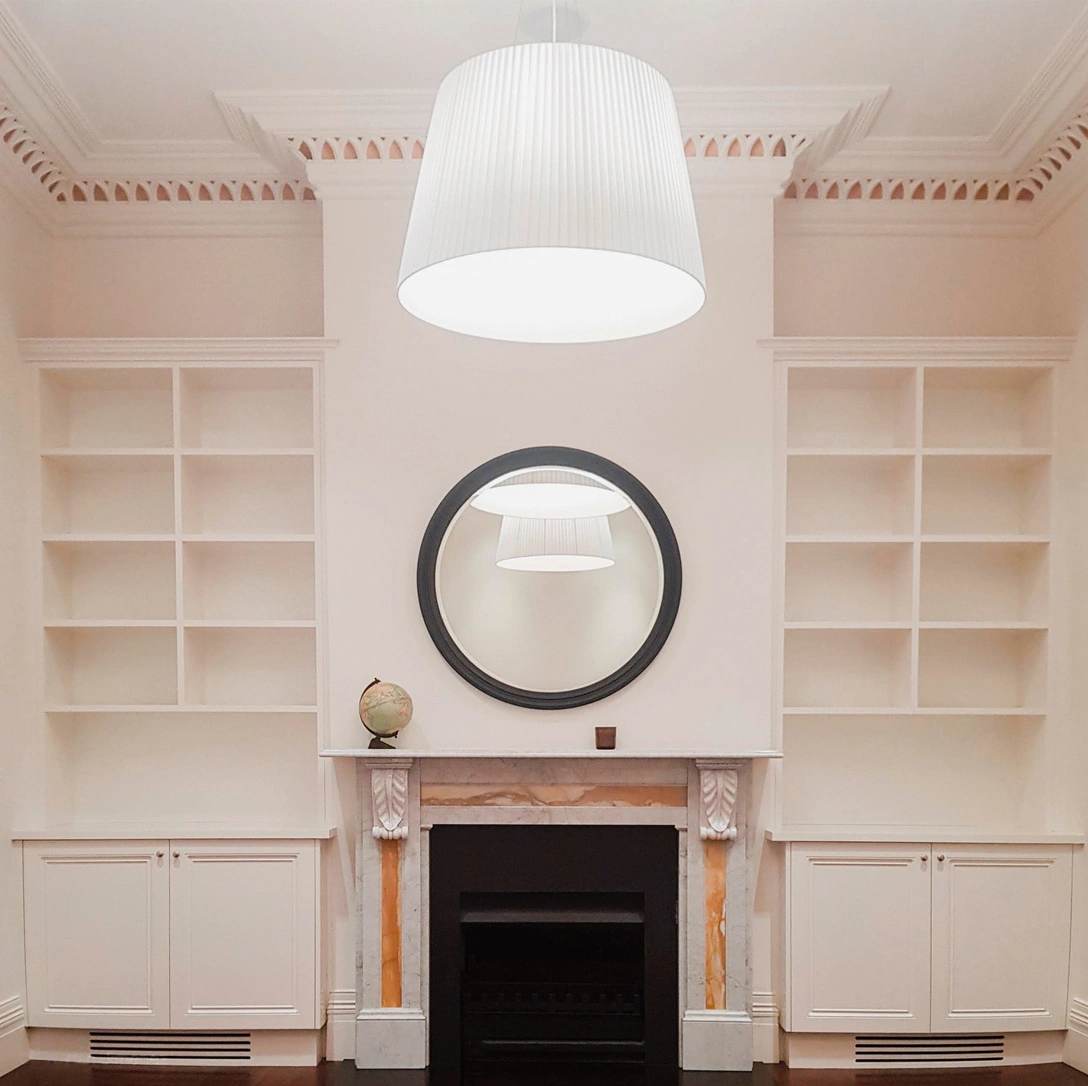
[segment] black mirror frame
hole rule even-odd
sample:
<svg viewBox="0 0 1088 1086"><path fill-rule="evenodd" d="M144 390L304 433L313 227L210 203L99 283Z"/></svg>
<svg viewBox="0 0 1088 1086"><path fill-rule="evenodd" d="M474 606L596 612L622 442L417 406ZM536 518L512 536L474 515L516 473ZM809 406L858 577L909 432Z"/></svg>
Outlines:
<svg viewBox="0 0 1088 1086"><path fill-rule="evenodd" d="M432 641L451 668L474 687L503 702L527 708L547 710L569 709L594 703L620 690L645 670L662 649L672 629L680 606L682 583L682 561L674 531L661 505L640 481L614 462L589 452L562 446L544 446L521 449L495 457L468 473L444 497L433 514L424 533L417 561L417 593L422 617ZM562 691L540 692L509 685L489 675L470 660L455 643L442 618L437 591L437 562L443 539L454 518L477 491L495 478L519 470L526 470L544 465L590 471L621 489L639 509L654 536L661 556L664 582L660 607L655 622L643 644L627 662L605 678L583 687Z"/></svg>

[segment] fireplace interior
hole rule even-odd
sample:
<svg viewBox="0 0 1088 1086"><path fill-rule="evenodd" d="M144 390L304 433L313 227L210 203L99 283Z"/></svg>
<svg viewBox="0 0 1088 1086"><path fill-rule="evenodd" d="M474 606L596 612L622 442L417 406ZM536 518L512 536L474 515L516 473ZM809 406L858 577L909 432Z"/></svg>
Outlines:
<svg viewBox="0 0 1088 1086"><path fill-rule="evenodd" d="M462 976L462 1039L465 1070L472 1071L492 1062L575 1060L580 1062L643 1063L645 1055L644 1018L644 904L642 894L509 894L462 894L461 933L464 962Z"/></svg>
<svg viewBox="0 0 1088 1086"><path fill-rule="evenodd" d="M678 1003L676 902L678 877L677 832L669 827L591 827L445 826L431 830L431 1066L459 1066L466 1074L480 1074L503 1067L529 1068L563 1064L618 1068L676 1064Z"/></svg>

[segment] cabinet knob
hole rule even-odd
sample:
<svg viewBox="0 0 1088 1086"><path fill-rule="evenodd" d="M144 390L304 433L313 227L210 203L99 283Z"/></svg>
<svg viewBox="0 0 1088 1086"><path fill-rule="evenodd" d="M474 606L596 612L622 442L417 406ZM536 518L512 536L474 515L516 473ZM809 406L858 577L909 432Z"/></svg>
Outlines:
<svg viewBox="0 0 1088 1086"><path fill-rule="evenodd" d="M929 857L928 854L923 854L920 858L921 862L924 863L928 862Z"/></svg>
<svg viewBox="0 0 1088 1086"><path fill-rule="evenodd" d="M156 853L156 857L160 859L163 858L164 854L164 850L157 850Z"/></svg>
<svg viewBox="0 0 1088 1086"><path fill-rule="evenodd" d="M180 858L180 851L179 851L174 850L172 854L173 858L177 859Z"/></svg>
<svg viewBox="0 0 1088 1086"><path fill-rule="evenodd" d="M946 859L944 854L938 854L936 858L937 858L938 862L942 862Z"/></svg>

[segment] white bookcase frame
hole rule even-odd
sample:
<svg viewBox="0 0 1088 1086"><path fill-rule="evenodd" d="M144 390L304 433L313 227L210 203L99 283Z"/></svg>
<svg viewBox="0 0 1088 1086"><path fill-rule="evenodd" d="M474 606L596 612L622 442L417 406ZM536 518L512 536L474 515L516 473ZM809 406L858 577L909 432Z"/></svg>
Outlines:
<svg viewBox="0 0 1088 1086"><path fill-rule="evenodd" d="M160 729L162 759L198 776L201 756L185 734L237 723L240 732L226 756L243 762L245 746L260 738L262 718L287 758L297 759L300 747L287 733L309 721L315 756L326 730L321 383L327 340L312 338L259 339L33 339L20 341L23 358L39 369L40 526L43 708L58 793L79 779L82 765L100 767L102 750L139 729ZM316 761L305 769L316 781L317 808L291 817L320 821L322 772ZM46 819L94 820L93 810L52 810L47 800ZM133 755L134 764L155 763L151 742ZM172 818L201 818L200 811L178 810ZM172 716L178 726L162 730ZM263 803L274 812L274 796Z"/></svg>
<svg viewBox="0 0 1088 1086"><path fill-rule="evenodd" d="M778 801L778 824L925 824L941 806L932 783L957 764L966 771L974 749L982 765L977 812L951 799L945 804L950 824L1044 824L1048 817L1039 767L1050 703L1053 443L1057 367L1070 355L1072 340L1055 338L779 338L769 342L778 371L781 556L778 610L782 632L777 736L786 755ZM919 802L895 799L914 787ZM987 763L987 744L998 752ZM852 789L857 800L838 799Z"/></svg>

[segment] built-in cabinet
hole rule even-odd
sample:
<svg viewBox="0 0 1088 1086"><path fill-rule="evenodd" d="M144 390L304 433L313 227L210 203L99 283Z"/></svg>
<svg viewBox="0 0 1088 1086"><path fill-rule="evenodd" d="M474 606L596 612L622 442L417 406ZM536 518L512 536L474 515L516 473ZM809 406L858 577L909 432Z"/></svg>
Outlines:
<svg viewBox="0 0 1088 1086"><path fill-rule="evenodd" d="M866 1033L962 1033L978 1031L1060 1030L1065 1028L1070 944L1071 846L902 843L793 843L787 845L788 1029L797 1032Z"/></svg>
<svg viewBox="0 0 1088 1086"><path fill-rule="evenodd" d="M318 857L316 840L27 842L23 845L28 1012L30 1026L138 1029L313 1029L319 1026L317 948Z"/></svg>

